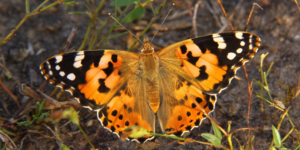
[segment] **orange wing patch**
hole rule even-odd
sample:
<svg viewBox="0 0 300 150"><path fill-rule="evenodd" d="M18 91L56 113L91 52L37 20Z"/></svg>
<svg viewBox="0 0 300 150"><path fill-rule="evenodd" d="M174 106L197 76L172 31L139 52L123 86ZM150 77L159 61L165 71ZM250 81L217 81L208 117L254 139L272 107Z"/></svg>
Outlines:
<svg viewBox="0 0 300 150"><path fill-rule="evenodd" d="M209 95L205 94L200 90L194 86L192 85L188 85L188 84L187 80L183 82L179 80L178 79L176 88L174 93L178 102L178 106L177 104L172 111L172 115L169 118L165 127L167 134L174 134L178 136L182 135L186 132L191 131L194 127L198 127L201 123L204 118L206 118L206 117L202 111L198 106L200 106L207 114L213 111L215 103L216 103L216 97L213 95Z"/></svg>
<svg viewBox="0 0 300 150"><path fill-rule="evenodd" d="M133 93L130 87L125 85L107 104L104 109L103 108L99 114L100 121L102 122L102 125L109 129L109 130L122 136L124 127L136 126L140 126L146 129L147 131L152 132L154 131L154 122L155 122L154 118L148 122L145 119L150 117L138 111L136 104L137 99L136 98L136 93ZM154 136L148 135L135 140L137 140L142 142L150 138Z"/></svg>

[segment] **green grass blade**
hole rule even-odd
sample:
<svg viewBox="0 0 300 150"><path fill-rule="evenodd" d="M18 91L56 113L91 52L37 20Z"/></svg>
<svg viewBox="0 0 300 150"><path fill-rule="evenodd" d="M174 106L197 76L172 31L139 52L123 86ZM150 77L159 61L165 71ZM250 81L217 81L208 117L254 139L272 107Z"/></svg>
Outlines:
<svg viewBox="0 0 300 150"><path fill-rule="evenodd" d="M212 127L214 132L214 136L215 135L219 138L221 139L222 137L221 131L219 129L212 121L211 124L212 122Z"/></svg>
<svg viewBox="0 0 300 150"><path fill-rule="evenodd" d="M281 139L279 131L277 130L275 126L272 125L272 130L274 143L276 148L280 148L281 146Z"/></svg>
<svg viewBox="0 0 300 150"><path fill-rule="evenodd" d="M215 135L208 133L202 133L201 136L210 142L214 145L216 146L220 146L221 144L221 138L220 138Z"/></svg>

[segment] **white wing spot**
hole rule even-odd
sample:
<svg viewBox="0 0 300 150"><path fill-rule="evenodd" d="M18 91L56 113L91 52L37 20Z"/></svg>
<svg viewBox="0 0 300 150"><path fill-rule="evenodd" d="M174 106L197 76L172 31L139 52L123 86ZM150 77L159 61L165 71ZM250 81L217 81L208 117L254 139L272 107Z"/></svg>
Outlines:
<svg viewBox="0 0 300 150"><path fill-rule="evenodd" d="M72 81L74 81L76 76L75 75L74 73L71 73L67 75L67 78Z"/></svg>
<svg viewBox="0 0 300 150"><path fill-rule="evenodd" d="M73 95L73 91L69 89L64 90L68 92L71 94L72 95Z"/></svg>
<svg viewBox="0 0 300 150"><path fill-rule="evenodd" d="M241 46L244 46L245 44L244 40L243 42L242 40L240 43Z"/></svg>
<svg viewBox="0 0 300 150"><path fill-rule="evenodd" d="M249 47L250 50L254 49L253 48L252 44L250 44Z"/></svg>
<svg viewBox="0 0 300 150"><path fill-rule="evenodd" d="M222 37L218 34L214 34L212 35L214 42L218 43L218 48L221 49L225 49L227 45L226 44L223 38L224 37Z"/></svg>
<svg viewBox="0 0 300 150"><path fill-rule="evenodd" d="M62 86L58 84L59 85L55 85L61 89L63 89L63 87Z"/></svg>
<svg viewBox="0 0 300 150"><path fill-rule="evenodd" d="M73 65L75 68L80 68L82 65L82 63L81 63L85 56L84 53L84 51L79 51L76 56L74 60L75 61Z"/></svg>
<svg viewBox="0 0 300 150"><path fill-rule="evenodd" d="M243 33L241 32L237 32L236 34L235 32L235 37L239 39L245 39L243 37Z"/></svg>
<svg viewBox="0 0 300 150"><path fill-rule="evenodd" d="M63 57L60 55L55 57L56 61L56 63L60 63L62 61Z"/></svg>
<svg viewBox="0 0 300 150"><path fill-rule="evenodd" d="M227 57L229 60L233 60L236 56L236 54L232 52L229 52L227 55Z"/></svg>
<svg viewBox="0 0 300 150"><path fill-rule="evenodd" d="M76 68L80 68L82 66L81 59L80 61L77 61L72 65Z"/></svg>
<svg viewBox="0 0 300 150"><path fill-rule="evenodd" d="M241 48L239 48L235 51L239 54L242 53L243 49Z"/></svg>
<svg viewBox="0 0 300 150"><path fill-rule="evenodd" d="M61 71L59 73L60 76L64 77L65 76L65 72Z"/></svg>
<svg viewBox="0 0 300 150"><path fill-rule="evenodd" d="M46 63L49 69L51 69L51 65L50 65L49 61L46 61Z"/></svg>
<svg viewBox="0 0 300 150"><path fill-rule="evenodd" d="M49 75L53 75L53 73L50 69L49 71Z"/></svg>
<svg viewBox="0 0 300 150"><path fill-rule="evenodd" d="M213 34L212 37L213 35L213 40L218 43L221 43L219 42L224 43L224 41L223 37L222 37L218 34Z"/></svg>
<svg viewBox="0 0 300 150"><path fill-rule="evenodd" d="M84 56L84 51L79 51L76 56L74 61L80 61L78 60L82 61L80 60L84 59L85 55Z"/></svg>
<svg viewBox="0 0 300 150"><path fill-rule="evenodd" d="M56 65L55 68L56 70L60 70L60 66L58 65Z"/></svg>
<svg viewBox="0 0 300 150"><path fill-rule="evenodd" d="M225 49L226 47L226 43L218 43L218 48L221 49Z"/></svg>

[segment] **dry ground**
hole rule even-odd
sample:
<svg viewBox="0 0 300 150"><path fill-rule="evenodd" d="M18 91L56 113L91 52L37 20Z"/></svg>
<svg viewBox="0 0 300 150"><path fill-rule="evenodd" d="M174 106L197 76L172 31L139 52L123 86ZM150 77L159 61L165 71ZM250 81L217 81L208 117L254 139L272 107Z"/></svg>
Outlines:
<svg viewBox="0 0 300 150"><path fill-rule="evenodd" d="M268 79L272 96L282 100L286 99L286 89L281 88L283 84L293 88L297 83L300 71L300 14L293 0L249 0L242 2L235 12L234 11L239 1L235 0L226 1L222 2L228 15L235 14L231 21L236 30L243 30L253 2L257 2L264 10L256 8L249 24L248 31L257 34L262 40L260 51L246 66L250 80L255 79L260 79L260 73L257 68L260 64L260 54L269 53L264 64L265 70L274 61L274 65ZM38 69L39 65L47 58L56 54L68 36L73 26L79 28L70 47L78 48L83 39L89 20L86 15L69 15L68 12L75 11L86 11L83 1L79 1L79 5L75 7L69 7L66 11L62 5L58 5L27 20L17 32L15 37L0 47L0 56L4 56L7 68L20 83L25 83L30 87L35 90L45 82ZM101 149L209 149L209 147L201 144L193 143L182 145L163 137L159 137L145 144L139 144L127 141L120 141L118 137L103 128L98 121L94 113L86 109L78 109L81 125L95 147ZM0 86L0 124L7 124L11 126L5 128L17 135L11 137L19 147L22 138L24 138L22 149L58 149L57 141L51 132L42 125L36 123L27 127L19 126L8 121L20 107ZM246 127L248 95L243 69L240 69L237 74L243 81L233 80L229 88L219 94L215 111L213 115L220 125L226 129L228 121L232 121L232 130ZM253 82L253 95L251 103L250 122L250 127L269 127L263 130L255 130L250 133L256 137L253 143L254 149L267 149L272 139L271 125L278 125L280 112L264 103L265 111L262 113L260 100L255 96L255 92L260 92L259 86ZM153 43L158 47L164 47L175 42L194 37L194 32L191 27L192 19L189 13L180 17L168 19L164 25L168 30L159 32ZM6 36L18 23L25 15L24 0L0 0L0 37ZM197 21L197 27L198 35L217 33L224 25L219 26L219 21L214 18L204 0L198 8ZM74 124L70 123L58 129L62 142L72 149L90 149L88 144ZM24 105L26 98L19 93L19 87L15 80L7 77L1 67L1 81L17 98L20 104ZM196 0L189 0L185 3L174 0L168 2L160 14L165 15L173 2L178 4L170 15L183 12L194 7ZM200 128L194 129L188 137L204 141L200 134L210 132L211 126L209 121L205 119ZM299 112L300 102L298 97L289 112L290 117L299 131L300 125L300 117ZM109 49L126 49L127 35L107 41ZM135 32L133 27L140 26L145 27L153 15L148 7L144 19L124 25ZM211 5L216 7L215 16L223 22L224 18L217 1L210 0ZM242 145L246 144L247 132L239 131L234 135ZM296 135L292 134L285 142L285 147L296 148ZM291 127L287 119L284 119L280 134L285 135ZM99 16L103 20L107 19L106 13L114 10L107 5ZM43 90L46 94L50 94L54 86L49 84ZM43 1L31 0L30 5L34 8ZM28 46L32 44L33 52L26 55ZM61 120L58 126L65 124L69 120ZM36 101L32 101L26 108L34 106ZM17 115L15 119L25 120L23 116ZM41 49L46 49L43 53L35 55ZM238 149L238 143L234 140L234 147ZM161 2L154 2L154 6L158 7ZM53 130L54 124L47 123ZM228 25L224 31L231 31ZM112 35L119 33L121 31L114 31ZM155 23L161 24L162 18ZM149 30L150 37L154 30ZM33 111L26 115L31 116ZM224 146L228 144L223 142Z"/></svg>

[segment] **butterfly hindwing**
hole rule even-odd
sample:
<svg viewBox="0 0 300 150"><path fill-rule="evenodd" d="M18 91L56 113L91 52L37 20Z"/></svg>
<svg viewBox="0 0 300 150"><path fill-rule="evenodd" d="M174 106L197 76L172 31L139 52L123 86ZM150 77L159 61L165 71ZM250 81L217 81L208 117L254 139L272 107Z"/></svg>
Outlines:
<svg viewBox="0 0 300 150"><path fill-rule="evenodd" d="M145 100L147 95L144 91L145 87L143 86L145 85L141 79L137 74L133 74L127 81L125 85L123 85L120 89L108 103L99 114L99 117L103 125L107 128L116 133L122 135L124 127L139 126L144 128L150 132L155 132L155 114L150 108ZM135 140L142 142L146 141L147 139L151 139L154 137L149 135L150 136L144 136Z"/></svg>
<svg viewBox="0 0 300 150"><path fill-rule="evenodd" d="M216 95L209 95L204 93L198 88L193 85L183 78L175 74L170 73L171 70L165 68L161 73L161 86L163 86L162 91L162 100L160 108L157 113L158 119L160 123L161 127L166 134L172 134L178 136L182 136L185 132L189 132L194 128L199 126L203 120L206 117L201 109L201 108L208 114L213 111L215 106L216 100Z"/></svg>

